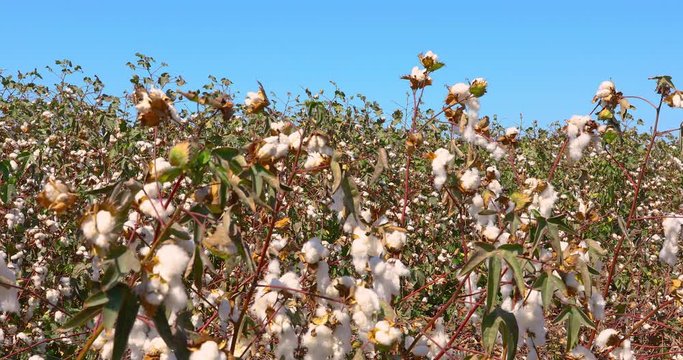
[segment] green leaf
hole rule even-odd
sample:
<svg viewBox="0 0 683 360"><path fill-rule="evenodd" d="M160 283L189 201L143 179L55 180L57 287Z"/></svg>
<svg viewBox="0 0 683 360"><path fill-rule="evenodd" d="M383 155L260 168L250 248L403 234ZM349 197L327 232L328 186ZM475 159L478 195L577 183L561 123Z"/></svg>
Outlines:
<svg viewBox="0 0 683 360"><path fill-rule="evenodd" d="M175 179L180 175L183 173L183 169L179 167L172 167L162 171L164 172L157 177L158 181L162 183L171 181Z"/></svg>
<svg viewBox="0 0 683 360"><path fill-rule="evenodd" d="M495 255L495 249L492 245L483 243L474 243L478 247L470 258L467 264L464 265L461 269L459 273L460 276L464 276L476 268L484 261L491 256Z"/></svg>
<svg viewBox="0 0 683 360"><path fill-rule="evenodd" d="M592 295L592 288L591 275L586 264L580 257L577 261L577 265L579 269L584 287L584 290L588 299L590 299Z"/></svg>
<svg viewBox="0 0 683 360"><path fill-rule="evenodd" d="M525 297L526 291L526 284L525 286L521 265L517 257L517 251L502 249L500 249L507 245L503 245L498 249L497 253L501 258L507 262L508 266L513 272L513 277L515 281L516 285L519 290L521 295ZM514 244L518 246L520 245Z"/></svg>
<svg viewBox="0 0 683 360"><path fill-rule="evenodd" d="M586 326L591 329L595 329L595 325L581 309L574 305L567 305L557 317L553 321L553 323L558 323L566 320L567 340L566 351L571 351L578 343L579 334L581 326Z"/></svg>
<svg viewBox="0 0 683 360"><path fill-rule="evenodd" d="M126 286L122 293L121 303L119 307L118 316L115 329L113 350L112 355L112 359L117 360L122 359L125 353L127 347L129 335L135 323L138 311L140 305L135 295Z"/></svg>
<svg viewBox="0 0 683 360"><path fill-rule="evenodd" d="M188 360L190 354L185 341L181 334L174 335L169 324L165 313L165 309L162 304L156 311L152 319L157 330L157 331L167 345L175 353L177 360Z"/></svg>
<svg viewBox="0 0 683 360"><path fill-rule="evenodd" d="M60 329L62 331L69 330L83 325L96 316L102 311L103 305L96 305L98 306L89 307L82 310L75 315L65 323L64 323Z"/></svg>
<svg viewBox="0 0 683 360"><path fill-rule="evenodd" d="M88 297L84 302L83 307L85 308L94 307L106 304L109 300L106 293L101 291L98 292Z"/></svg>
<svg viewBox="0 0 683 360"><path fill-rule="evenodd" d="M106 293L108 301L105 305L103 311L103 324L106 329L112 329L114 326L125 297L127 292L130 292L128 288L125 284L119 283L117 285L107 291Z"/></svg>
<svg viewBox="0 0 683 360"><path fill-rule="evenodd" d="M500 307L496 307L495 309L486 315L482 321L482 341L484 348L488 354L492 353L495 346L499 331L503 341L503 345L506 350L506 359L510 360L514 360L516 354L518 338L519 338L518 327L515 316L511 313L501 309Z"/></svg>
<svg viewBox="0 0 683 360"><path fill-rule="evenodd" d="M495 305L497 300L500 287L501 273L502 264L500 259L496 257L490 257L488 267L487 290L486 313L489 313Z"/></svg>

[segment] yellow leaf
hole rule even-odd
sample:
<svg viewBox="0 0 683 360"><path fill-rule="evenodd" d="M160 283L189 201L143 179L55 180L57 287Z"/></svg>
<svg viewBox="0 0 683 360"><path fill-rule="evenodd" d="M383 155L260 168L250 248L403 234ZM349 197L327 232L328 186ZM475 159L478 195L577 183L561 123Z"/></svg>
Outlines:
<svg viewBox="0 0 683 360"><path fill-rule="evenodd" d="M284 218L279 220L275 222L275 228L280 229L285 227L289 225L290 223L290 219L287 217Z"/></svg>
<svg viewBox="0 0 683 360"><path fill-rule="evenodd" d="M532 201L529 195L523 194L525 193L516 192L510 195L510 199L515 205L515 210L518 210L526 208Z"/></svg>

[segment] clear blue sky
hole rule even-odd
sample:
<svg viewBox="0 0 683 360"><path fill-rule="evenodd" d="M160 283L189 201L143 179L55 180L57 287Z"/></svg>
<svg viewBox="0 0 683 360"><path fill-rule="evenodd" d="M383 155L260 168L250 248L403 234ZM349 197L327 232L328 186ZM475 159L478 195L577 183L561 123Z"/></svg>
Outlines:
<svg viewBox="0 0 683 360"><path fill-rule="evenodd" d="M98 74L108 86L108 93L119 94L128 85L130 70L124 66L138 51L170 64L169 72L182 74L188 81L187 88L199 88L209 74L230 78L241 93L255 89L257 80L283 97L288 90L300 94L303 88L330 90L329 80L335 80L347 94L362 93L381 103L387 113L405 102L407 82L398 78L417 64L416 54L428 50L435 51L448 66L434 74L434 84L427 93L427 103L436 107L445 95L444 86L476 77L488 78L491 92L482 99L482 114L497 114L505 125L517 124L521 112L527 123L534 119L546 123L591 110L591 98L601 80L613 79L619 89L627 93L655 97L649 76L668 73L683 87L683 1L626 1L431 1L409 2L337 1L276 1L249 2L169 1L3 1L2 6L0 67L12 72L51 65L55 59L68 58L84 67L87 74ZM671 111L663 116L663 128L675 127L683 118L683 110ZM637 115L651 120L651 112L638 103Z"/></svg>

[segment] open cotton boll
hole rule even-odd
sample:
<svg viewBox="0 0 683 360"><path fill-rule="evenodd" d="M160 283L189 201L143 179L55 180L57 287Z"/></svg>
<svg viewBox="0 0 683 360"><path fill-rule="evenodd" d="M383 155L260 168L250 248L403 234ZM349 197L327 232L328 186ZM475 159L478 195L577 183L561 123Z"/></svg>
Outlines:
<svg viewBox="0 0 683 360"><path fill-rule="evenodd" d="M299 345L299 338L294 328L288 318L285 315L277 314L273 322L280 323L280 328L278 334L278 342L274 352L277 359L294 360L295 358L295 351Z"/></svg>
<svg viewBox="0 0 683 360"><path fill-rule="evenodd" d="M476 191L480 184L481 179L480 178L479 170L475 168L472 168L465 171L461 177L460 180L461 187L466 191Z"/></svg>
<svg viewBox="0 0 683 360"><path fill-rule="evenodd" d="M595 356L592 352L586 348L580 345L578 345L571 351L571 355L577 360L597 360Z"/></svg>
<svg viewBox="0 0 683 360"><path fill-rule="evenodd" d="M220 351L217 343L213 341L205 341L198 350L193 352L190 356L189 360L226 360L227 356L222 352Z"/></svg>
<svg viewBox="0 0 683 360"><path fill-rule="evenodd" d="M600 321L604 320L605 316L605 310L606 302L602 295L597 288L593 287L592 290L591 297L588 303L588 307L593 316L596 320Z"/></svg>
<svg viewBox="0 0 683 360"><path fill-rule="evenodd" d="M18 301L18 289L13 287L7 287L0 285L0 312L18 312L20 307ZM2 256L0 256L0 277L4 278L7 282L8 280L11 285L14 285L16 281L16 276L14 271L10 270L6 264Z"/></svg>
<svg viewBox="0 0 683 360"><path fill-rule="evenodd" d="M373 330L374 340L379 344L386 346L390 346L399 340L402 335L402 333L399 329L394 327L386 320L383 320L376 323Z"/></svg>
<svg viewBox="0 0 683 360"><path fill-rule="evenodd" d="M379 256L383 251L383 247L380 241L372 235L369 235L366 230L360 227L356 227L353 232L355 238L352 243L351 249L352 261L356 270L360 274L364 274L367 270L367 264L369 256Z"/></svg>
<svg viewBox="0 0 683 360"><path fill-rule="evenodd" d="M449 88L449 92L454 98L454 102L460 102L464 100L470 96L469 90L470 86L468 84L462 83L456 83Z"/></svg>
<svg viewBox="0 0 683 360"><path fill-rule="evenodd" d="M615 87L614 83L611 81L607 80L600 83L595 95L595 98L600 99L606 98L607 97L614 91Z"/></svg>
<svg viewBox="0 0 683 360"><path fill-rule="evenodd" d="M400 293L400 278L403 277L408 276L410 273L409 269L398 259L390 259L385 261L378 257L372 257L369 262L370 267L373 275L373 287L379 298L389 303L394 296Z"/></svg>
<svg viewBox="0 0 683 360"><path fill-rule="evenodd" d="M430 335L428 358L433 358L437 356L446 346L449 340L449 337L446 332L444 322L444 320L441 316L435 323L434 329ZM450 351L445 354L452 354L452 351Z"/></svg>
<svg viewBox="0 0 683 360"><path fill-rule="evenodd" d="M662 224L665 239L661 250L659 256L660 261L668 264L674 267L677 261L678 243L681 233L681 226L683 226L683 218L669 217L663 220ZM669 216L676 216L675 214Z"/></svg>
<svg viewBox="0 0 683 360"><path fill-rule="evenodd" d="M395 251L399 251L403 248L405 244L407 239L406 232L402 230L395 229L385 234L385 240L386 246L390 249Z"/></svg>
<svg viewBox="0 0 683 360"><path fill-rule="evenodd" d="M115 216L109 211L105 210L101 210L96 213L88 215L81 224L81 229L85 238L100 248L106 249L109 247L109 243L116 238L116 234L113 233L116 223Z"/></svg>
<svg viewBox="0 0 683 360"><path fill-rule="evenodd" d="M153 272L160 275L159 276L169 282L174 279L182 277L183 274L186 269L190 259L189 255L180 246L173 244L167 244L161 246L158 250L155 257L157 261L153 268Z"/></svg>
<svg viewBox="0 0 683 360"><path fill-rule="evenodd" d="M376 292L371 289L366 288L361 286L355 287L354 298L356 301L357 306L359 310L368 316L371 316L380 310L380 305L379 298Z"/></svg>
<svg viewBox="0 0 683 360"><path fill-rule="evenodd" d="M518 305L514 312L515 317L517 321L519 330L519 346L526 342L530 352L531 350L539 346L543 346L546 342L545 338L546 334L545 321L542 303L542 294L538 291L532 290L529 294L524 303L520 306Z"/></svg>
<svg viewBox="0 0 683 360"><path fill-rule="evenodd" d="M428 340L423 336L418 339L416 345L412 348L411 353L418 357L426 357L429 353L429 347ZM404 336L404 349L408 350L415 340L415 337L411 336Z"/></svg>
<svg viewBox="0 0 683 360"><path fill-rule="evenodd" d="M302 248L302 251L305 261L310 264L314 264L317 263L328 255L328 251L322 244L320 238L314 237L305 243Z"/></svg>
<svg viewBox="0 0 683 360"><path fill-rule="evenodd" d="M324 325L309 324L308 331L302 338L302 345L308 350L304 358L306 360L327 359L333 355L334 338L331 329Z"/></svg>
<svg viewBox="0 0 683 360"><path fill-rule="evenodd" d="M338 321L333 331L334 342L333 347L333 353L332 360L341 360L346 359L346 355L350 353L353 349L352 342L352 331L350 323L350 317L348 312L337 309L333 311L333 317Z"/></svg>
<svg viewBox="0 0 683 360"><path fill-rule="evenodd" d="M286 156L289 150L290 146L290 142L288 136L281 133L274 136L267 137L263 139L263 145L259 149L256 155L259 159L270 160L276 160Z"/></svg>
<svg viewBox="0 0 683 360"><path fill-rule="evenodd" d="M325 163L326 159L326 157L322 154L318 152L312 152L310 153L309 153L304 164L304 168L308 170L318 167Z"/></svg>
<svg viewBox="0 0 683 360"><path fill-rule="evenodd" d="M600 349L604 349L615 344L619 339L618 335L618 331L614 329L609 328L600 332L595 341L595 345Z"/></svg>
<svg viewBox="0 0 683 360"><path fill-rule="evenodd" d="M434 153L434 157L432 160L432 173L434 177L434 185L437 190L441 190L447 179L447 163L453 160L455 156L451 154L447 150L443 148L438 148Z"/></svg>

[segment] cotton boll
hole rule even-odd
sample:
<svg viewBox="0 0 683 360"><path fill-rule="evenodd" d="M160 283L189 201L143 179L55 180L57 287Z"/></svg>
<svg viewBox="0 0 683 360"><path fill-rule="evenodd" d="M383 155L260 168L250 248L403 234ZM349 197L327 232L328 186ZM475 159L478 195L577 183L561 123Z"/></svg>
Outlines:
<svg viewBox="0 0 683 360"><path fill-rule="evenodd" d="M117 237L113 232L115 225L115 216L110 212L105 210L101 210L96 213L88 215L81 224L81 229L85 238L97 246L105 249L109 247L109 243Z"/></svg>
<svg viewBox="0 0 683 360"><path fill-rule="evenodd" d="M471 192L477 190L480 184L480 180L479 170L475 168L472 168L465 171L461 177L460 180L461 187L466 191L470 191Z"/></svg>
<svg viewBox="0 0 683 360"><path fill-rule="evenodd" d="M469 90L470 86L468 84L462 83L456 83L456 84L450 87L449 89L449 93L454 96L454 101L456 102L460 102L466 99L470 94L469 95Z"/></svg>
<svg viewBox="0 0 683 360"><path fill-rule="evenodd" d="M449 337L446 332L443 318L439 318L436 322L434 328L430 335L429 347L428 358L433 358L437 356L446 346L449 340ZM453 354L450 351L445 354Z"/></svg>
<svg viewBox="0 0 683 360"><path fill-rule="evenodd" d="M396 251L400 251L404 246L406 242L407 237L406 236L406 232L402 230L398 229L394 229L385 235L385 242L387 247L391 250Z"/></svg>
<svg viewBox="0 0 683 360"><path fill-rule="evenodd" d="M373 275L373 287L379 298L387 302L390 302L392 297L396 295L400 292L400 277L408 276L410 272L400 260L396 259L390 259L385 261L377 257L372 257L369 262L370 268Z"/></svg>
<svg viewBox="0 0 683 360"><path fill-rule="evenodd" d="M424 336L419 338L416 345L412 348L411 353L418 357L424 357L428 355L429 351L429 345L427 340ZM415 340L415 337L411 336L405 336L404 341L404 347L407 351Z"/></svg>
<svg viewBox="0 0 683 360"><path fill-rule="evenodd" d="M593 316L596 320L600 321L604 320L605 316L605 310L606 302L602 295L597 288L593 287L590 300L588 304L589 311L593 314Z"/></svg>
<svg viewBox="0 0 683 360"><path fill-rule="evenodd" d="M174 314L181 310L185 309L187 306L188 298L185 289L184 285L180 279L177 279L169 283L169 288L164 301L166 308Z"/></svg>
<svg viewBox="0 0 683 360"><path fill-rule="evenodd" d="M334 342L333 347L333 353L332 360L341 360L346 358L346 355L350 353L353 349L351 339L352 341L352 332L350 324L350 317L347 311L343 311L337 309L333 311L333 317L338 321L333 331Z"/></svg>
<svg viewBox="0 0 683 360"><path fill-rule="evenodd" d="M584 347L579 345L578 345L572 350L571 354L575 359L580 360L597 360L594 354Z"/></svg>
<svg viewBox="0 0 683 360"><path fill-rule="evenodd" d="M327 359L333 355L334 339L330 328L324 325L319 325L309 324L308 332L302 337L302 345L307 348L307 352L303 359L307 360Z"/></svg>
<svg viewBox="0 0 683 360"><path fill-rule="evenodd" d="M615 344L619 339L618 335L618 331L614 329L609 328L600 332L595 341L595 345L600 349L604 349Z"/></svg>
<svg viewBox="0 0 683 360"><path fill-rule="evenodd" d="M354 294L358 309L367 316L371 316L380 310L380 305L379 298L376 292L370 289L360 286L356 288Z"/></svg>
<svg viewBox="0 0 683 360"><path fill-rule="evenodd" d="M0 286L0 312L18 312L20 307L18 301L18 289L13 287ZM0 257L0 276L10 282L10 284L14 285L16 281L16 276L14 272L8 268L4 260Z"/></svg>
<svg viewBox="0 0 683 360"><path fill-rule="evenodd" d="M302 251L305 261L310 264L314 264L318 262L323 258L327 257L328 253L327 249L325 249L321 242L320 238L314 237L304 244L302 248Z"/></svg>
<svg viewBox="0 0 683 360"><path fill-rule="evenodd" d="M374 336L375 341L379 344L386 346L390 346L399 340L402 334L402 333L399 329L394 327L386 320L383 320L376 323L373 330Z"/></svg>
<svg viewBox="0 0 683 360"><path fill-rule="evenodd" d="M226 360L227 356L219 350L218 345L213 341L205 341L198 350L193 352L190 356L189 360Z"/></svg>
<svg viewBox="0 0 683 360"><path fill-rule="evenodd" d="M611 95L615 88L614 82L610 81L603 81L599 86L597 92L596 90L595 98L598 99L603 99Z"/></svg>
<svg viewBox="0 0 683 360"><path fill-rule="evenodd" d="M164 280L169 281L182 276L182 275L186 269L190 259L189 255L180 246L173 244L168 244L160 246L155 256L158 261L154 267L153 272L160 275Z"/></svg>
<svg viewBox="0 0 683 360"><path fill-rule="evenodd" d="M540 291L532 290L529 294L525 302L514 311L515 316L518 324L519 332L519 345L526 343L529 349L544 345L546 333L544 314L542 306L542 297Z"/></svg>
<svg viewBox="0 0 683 360"><path fill-rule="evenodd" d="M683 219L674 217L668 217L663 220L662 224L665 239L659 255L660 261L668 264L674 267L677 261L678 248L678 243L681 233L681 227L683 224Z"/></svg>
<svg viewBox="0 0 683 360"><path fill-rule="evenodd" d="M432 173L434 176L434 185L437 190L441 190L446 181L447 177L447 172L446 168L448 163L453 160L455 156L451 154L445 149L440 148L435 151L434 156L432 160Z"/></svg>
<svg viewBox="0 0 683 360"><path fill-rule="evenodd" d="M309 153L304 164L304 168L308 170L319 167L320 166L324 164L326 160L326 158L323 154L316 152L312 152L314 153Z"/></svg>

